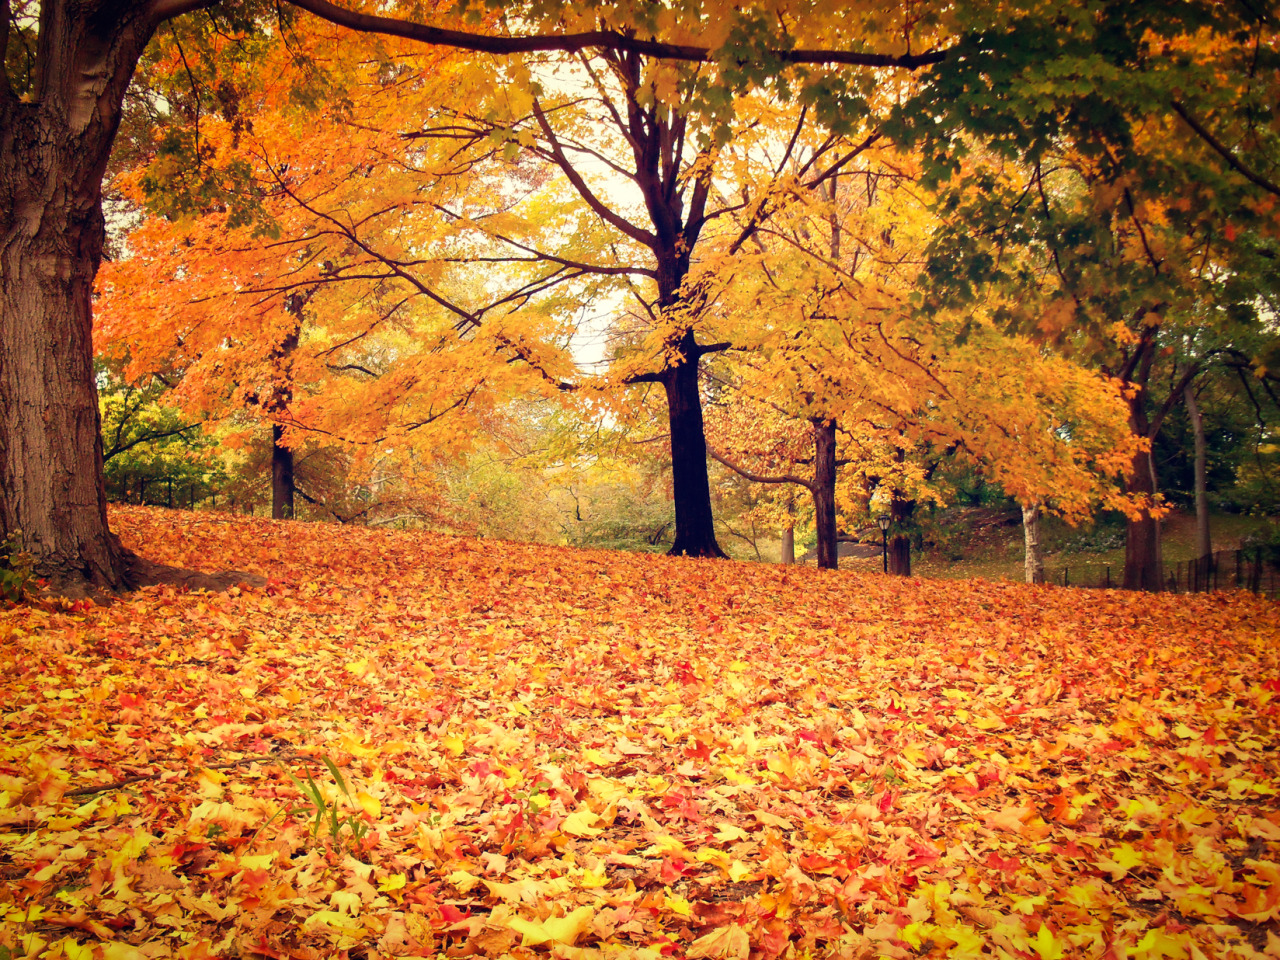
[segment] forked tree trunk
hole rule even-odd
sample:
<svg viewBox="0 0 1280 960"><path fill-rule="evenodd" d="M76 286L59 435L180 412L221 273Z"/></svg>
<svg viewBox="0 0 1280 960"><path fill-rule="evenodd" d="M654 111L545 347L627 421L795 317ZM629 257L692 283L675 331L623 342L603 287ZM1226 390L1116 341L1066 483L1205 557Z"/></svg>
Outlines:
<svg viewBox="0 0 1280 960"><path fill-rule="evenodd" d="M1030 584L1044 583L1045 575L1040 523L1042 513L1040 503L1022 504L1022 513L1024 532L1024 570L1026 582Z"/></svg>
<svg viewBox="0 0 1280 960"><path fill-rule="evenodd" d="M812 493L814 499L817 540L817 564L820 569L838 569L837 523L835 503L836 465L836 422L814 417L811 421L815 444L815 457Z"/></svg>

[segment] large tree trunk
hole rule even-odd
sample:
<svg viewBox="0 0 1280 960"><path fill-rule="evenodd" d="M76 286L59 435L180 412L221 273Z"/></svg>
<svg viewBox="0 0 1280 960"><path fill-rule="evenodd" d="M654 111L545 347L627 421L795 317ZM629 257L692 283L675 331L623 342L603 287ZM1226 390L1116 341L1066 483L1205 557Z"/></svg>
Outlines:
<svg viewBox="0 0 1280 960"><path fill-rule="evenodd" d="M92 366L91 295L104 244L101 186L129 80L153 29L145 3L44 0L39 5L38 62L32 87L20 101L0 72L0 539L19 534L52 592L67 596L120 590L153 581L214 590L241 581L266 582L234 571L213 577L156 565L126 551L108 529L99 412Z"/></svg>
<svg viewBox="0 0 1280 960"><path fill-rule="evenodd" d="M1188 384L1184 391L1184 401L1193 430L1194 440L1194 493L1196 516L1196 555L1206 573L1211 562L1212 547L1211 542L1209 512L1207 498L1207 457L1203 418L1195 398L1192 385Z"/></svg>
<svg viewBox="0 0 1280 960"><path fill-rule="evenodd" d="M1161 590L1159 535L1158 522L1149 509L1143 509L1128 519L1126 527L1126 553L1123 585L1125 589L1155 591ZM1148 503L1154 503L1156 492L1154 465L1149 449L1138 452L1134 455L1126 482L1126 493L1145 498ZM1129 401L1131 428L1136 436L1148 437L1149 425L1142 391L1138 391Z"/></svg>
<svg viewBox="0 0 1280 960"><path fill-rule="evenodd" d="M1026 582L1030 584L1039 584L1045 581L1044 559L1040 532L1041 510L1040 503L1022 504L1022 513L1024 532L1024 569Z"/></svg>
<svg viewBox="0 0 1280 960"><path fill-rule="evenodd" d="M711 502L703 417L698 381L698 351L692 330L683 337L684 357L664 372L662 379L668 403L676 535L670 554L700 557L725 557L715 537Z"/></svg>
<svg viewBox="0 0 1280 960"><path fill-rule="evenodd" d="M837 523L835 501L836 465L836 421L813 418L811 422L815 441L815 457L812 493L814 499L817 540L817 566L822 569L838 569Z"/></svg>
<svg viewBox="0 0 1280 960"><path fill-rule="evenodd" d="M278 424L272 424L272 519L293 519L294 515L295 488L294 475L294 452L283 444L283 427Z"/></svg>
<svg viewBox="0 0 1280 960"><path fill-rule="evenodd" d="M911 573L911 561L910 540L908 536L898 534L889 539L888 546L888 571L890 575L909 577Z"/></svg>
<svg viewBox="0 0 1280 960"><path fill-rule="evenodd" d="M27 102L20 102L0 77L0 535L17 534L36 559L36 571L58 592L75 596L89 589L119 590L130 585L131 559L108 530L98 403L92 368L91 294L105 239L100 188L119 119L123 93L151 29L124 3L107 9L48 0L40 5L39 72Z"/></svg>

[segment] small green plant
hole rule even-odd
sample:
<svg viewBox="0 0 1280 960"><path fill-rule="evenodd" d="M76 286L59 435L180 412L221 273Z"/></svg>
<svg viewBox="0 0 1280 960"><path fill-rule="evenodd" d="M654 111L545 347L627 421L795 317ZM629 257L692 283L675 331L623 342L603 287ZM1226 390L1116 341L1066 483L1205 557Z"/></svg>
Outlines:
<svg viewBox="0 0 1280 960"><path fill-rule="evenodd" d="M22 531L18 529L11 532L0 545L0 601L13 604L22 602L28 588L35 580L34 574L35 558L25 547L22 536Z"/></svg>
<svg viewBox="0 0 1280 960"><path fill-rule="evenodd" d="M281 768L304 796L306 803L283 812L287 818L304 813L311 822L311 839L319 839L322 827L327 827L330 842L338 850L344 850L343 826L347 831L345 836L351 855L356 856L361 852L368 825L360 816L360 807L350 791L340 771L329 757L325 755L322 759L351 810L344 816L337 801L327 800L320 785L308 770L305 781L299 779L286 766Z"/></svg>

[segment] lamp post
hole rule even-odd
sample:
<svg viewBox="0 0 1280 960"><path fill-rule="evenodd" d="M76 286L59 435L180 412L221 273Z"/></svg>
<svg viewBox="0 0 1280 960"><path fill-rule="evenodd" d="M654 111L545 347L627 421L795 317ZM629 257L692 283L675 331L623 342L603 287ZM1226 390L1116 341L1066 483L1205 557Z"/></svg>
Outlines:
<svg viewBox="0 0 1280 960"><path fill-rule="evenodd" d="M876 522L882 532L882 556L883 572L887 574L887 531L891 522L891 516L886 513L880 513L875 518Z"/></svg>

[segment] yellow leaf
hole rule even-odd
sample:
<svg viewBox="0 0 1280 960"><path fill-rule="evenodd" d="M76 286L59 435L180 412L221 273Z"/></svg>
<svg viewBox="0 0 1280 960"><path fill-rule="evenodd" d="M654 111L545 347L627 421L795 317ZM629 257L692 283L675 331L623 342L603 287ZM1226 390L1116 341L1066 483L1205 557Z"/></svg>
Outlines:
<svg viewBox="0 0 1280 960"><path fill-rule="evenodd" d="M206 797L220 797L223 792L221 786L227 779L227 775L221 771L206 769L202 769L197 775L197 781L200 795Z"/></svg>
<svg viewBox="0 0 1280 960"><path fill-rule="evenodd" d="M595 826L601 818L596 814L585 807L581 807L564 819L559 827L562 832L570 835L585 838L596 837L605 831Z"/></svg>
<svg viewBox="0 0 1280 960"><path fill-rule="evenodd" d="M1065 955L1064 944L1054 936L1047 924L1042 923L1036 937L1030 941L1030 945L1043 960L1061 960Z"/></svg>
<svg viewBox="0 0 1280 960"><path fill-rule="evenodd" d="M465 743L462 737L455 735L449 735L442 738L440 742L449 753L456 757L460 757L463 753L465 749Z"/></svg>
<svg viewBox="0 0 1280 960"><path fill-rule="evenodd" d="M1113 883L1120 880L1130 871L1141 864L1143 860L1142 856L1128 843L1123 843L1109 852L1107 857L1100 858L1097 862L1099 866L1110 871Z"/></svg>
<svg viewBox="0 0 1280 960"><path fill-rule="evenodd" d="M729 866L728 873L730 881L736 883L741 882L747 878L755 876L756 872L754 871L741 861L737 860L733 860Z"/></svg>
<svg viewBox="0 0 1280 960"><path fill-rule="evenodd" d="M714 835L714 838L723 843L729 843L749 839L749 834L740 827L729 823L724 823Z"/></svg>
<svg viewBox="0 0 1280 960"><path fill-rule="evenodd" d="M522 935L521 945L525 947L534 946L554 941L572 946L581 936L589 930L595 915L595 910L589 906L582 906L561 918L550 918L542 922L531 921L518 916L507 919L506 925Z"/></svg>
<svg viewBox="0 0 1280 960"><path fill-rule="evenodd" d="M353 917L360 912L362 904L361 897L355 892L348 890L338 890L330 893L329 901L340 914L344 913Z"/></svg>
<svg viewBox="0 0 1280 960"><path fill-rule="evenodd" d="M672 912L680 916L688 917L692 917L692 906L688 900L673 894L668 890L665 894L665 907Z"/></svg>
<svg viewBox="0 0 1280 960"><path fill-rule="evenodd" d="M378 889L384 892L392 892L404 888L407 882L406 874L400 873L396 873L390 875L379 883Z"/></svg>
<svg viewBox="0 0 1280 960"><path fill-rule="evenodd" d="M365 791L358 791L355 798L361 807L371 818L376 819L381 816L381 806L380 802Z"/></svg>
<svg viewBox="0 0 1280 960"><path fill-rule="evenodd" d="M726 960L746 960L750 952L750 942L747 934L740 926L726 926L718 929L695 940L685 952L685 956L693 960L704 958L726 958Z"/></svg>

